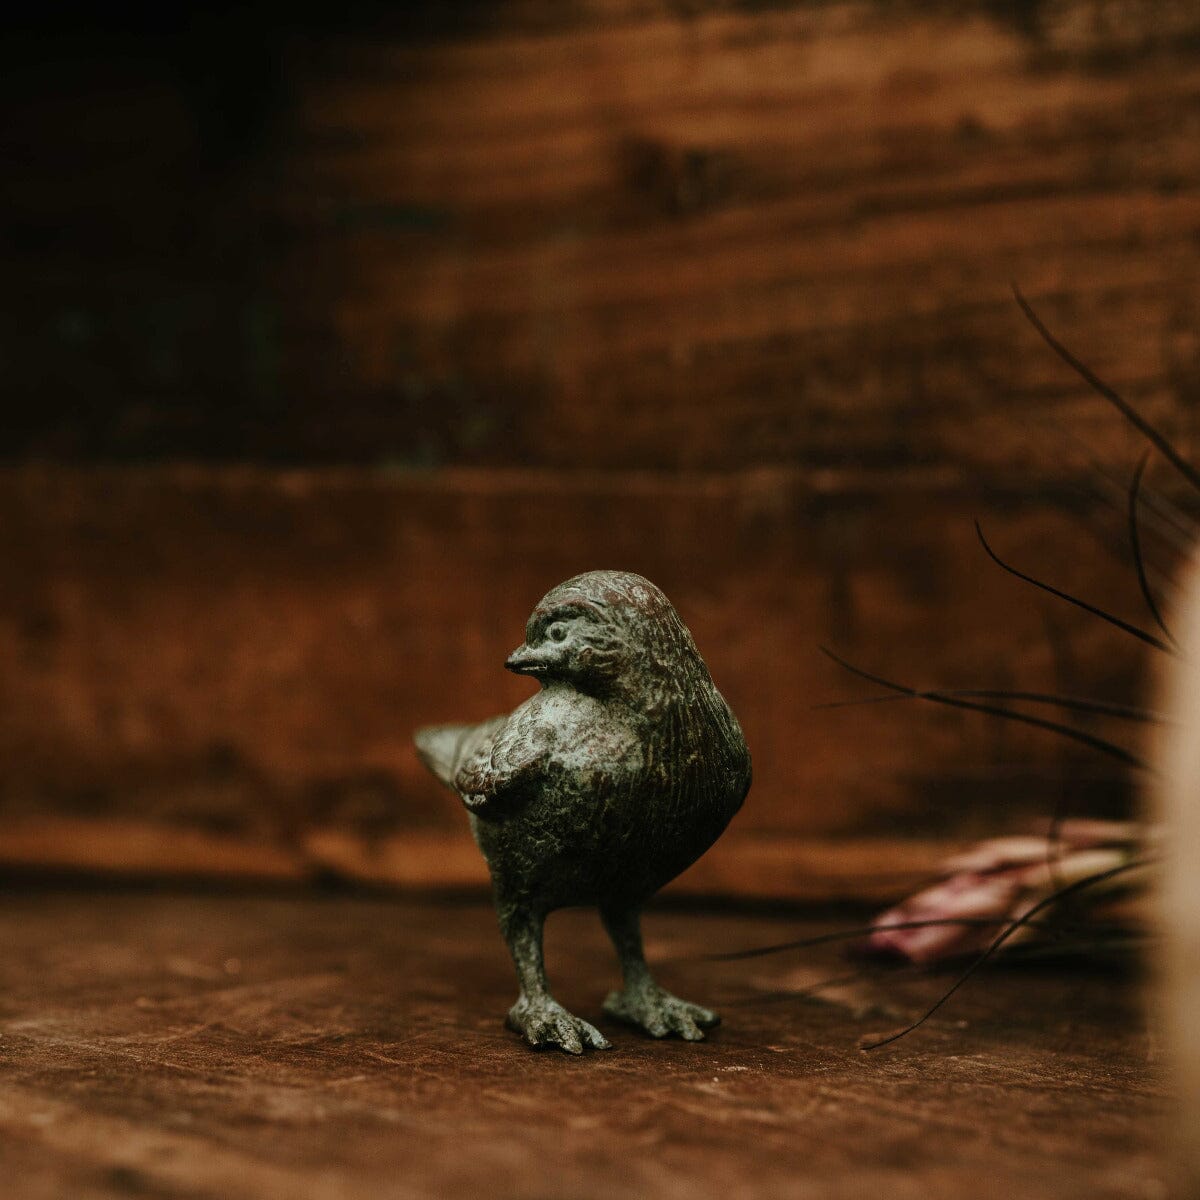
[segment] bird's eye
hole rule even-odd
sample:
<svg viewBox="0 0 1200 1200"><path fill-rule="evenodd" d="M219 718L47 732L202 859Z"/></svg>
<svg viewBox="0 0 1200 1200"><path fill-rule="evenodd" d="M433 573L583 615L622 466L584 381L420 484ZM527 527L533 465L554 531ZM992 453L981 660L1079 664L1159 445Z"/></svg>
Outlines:
<svg viewBox="0 0 1200 1200"><path fill-rule="evenodd" d="M553 642L560 643L564 642L567 638L568 630L567 625L562 622L556 622L549 627L547 631L547 635Z"/></svg>

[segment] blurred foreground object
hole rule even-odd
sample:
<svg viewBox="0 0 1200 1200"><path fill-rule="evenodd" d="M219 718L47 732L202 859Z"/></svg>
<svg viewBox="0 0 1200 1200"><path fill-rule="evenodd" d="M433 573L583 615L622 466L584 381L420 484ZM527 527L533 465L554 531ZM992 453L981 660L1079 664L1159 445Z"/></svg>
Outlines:
<svg viewBox="0 0 1200 1200"><path fill-rule="evenodd" d="M1152 798L1164 828L1164 873L1159 912L1163 936L1159 1006L1168 1058L1180 1100L1172 1132L1176 1160L1178 1196L1200 1197L1200 664L1195 657L1200 649L1200 566L1192 564L1174 625L1181 652L1173 661L1165 683L1164 709L1173 719L1163 730L1159 744L1159 774Z"/></svg>

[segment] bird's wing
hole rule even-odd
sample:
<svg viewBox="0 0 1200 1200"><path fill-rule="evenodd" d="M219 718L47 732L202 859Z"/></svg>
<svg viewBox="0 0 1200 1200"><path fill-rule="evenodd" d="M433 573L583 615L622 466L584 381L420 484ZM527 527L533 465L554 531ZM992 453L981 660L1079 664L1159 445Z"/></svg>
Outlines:
<svg viewBox="0 0 1200 1200"><path fill-rule="evenodd" d="M544 776L555 741L554 730L538 715L535 706L523 705L491 729L488 736L477 741L461 756L453 785L469 809L476 812L488 810L491 815L498 815Z"/></svg>
<svg viewBox="0 0 1200 1200"><path fill-rule="evenodd" d="M419 756L429 770L447 787L454 788L456 774L465 760L475 757L481 750L489 749L495 734L509 719L504 716L496 716L478 724L468 725L446 725L422 728L414 734L414 742Z"/></svg>
<svg viewBox="0 0 1200 1200"><path fill-rule="evenodd" d="M499 812L501 803L536 782L550 758L554 743L554 731L525 705L506 717L496 717L475 726L442 726L420 731L415 738L420 755L436 776L458 793L470 810Z"/></svg>

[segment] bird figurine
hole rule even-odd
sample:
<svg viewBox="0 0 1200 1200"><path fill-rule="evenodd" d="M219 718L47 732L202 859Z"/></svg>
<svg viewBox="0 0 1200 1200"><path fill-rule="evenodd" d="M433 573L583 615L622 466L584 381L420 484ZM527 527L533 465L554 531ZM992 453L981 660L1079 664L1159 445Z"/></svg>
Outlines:
<svg viewBox="0 0 1200 1200"><path fill-rule="evenodd" d="M603 1004L606 1014L658 1038L674 1035L695 1042L720 1021L715 1012L672 995L652 978L644 957L639 917L646 901L711 847L743 803L751 782L751 759L739 723L714 684L689 632L662 591L640 575L621 571L591 571L556 586L536 605L526 625L525 641L504 663L508 670L537 679L541 689L509 714L474 725L446 725L422 729L414 736L419 755L434 774L462 798L476 840L489 865L500 926L516 967L521 992L506 1021L534 1047L555 1047L572 1054L611 1046L599 1030L559 1005L549 990L543 962L543 926L548 913L567 906L596 906L618 955L625 985Z"/></svg>

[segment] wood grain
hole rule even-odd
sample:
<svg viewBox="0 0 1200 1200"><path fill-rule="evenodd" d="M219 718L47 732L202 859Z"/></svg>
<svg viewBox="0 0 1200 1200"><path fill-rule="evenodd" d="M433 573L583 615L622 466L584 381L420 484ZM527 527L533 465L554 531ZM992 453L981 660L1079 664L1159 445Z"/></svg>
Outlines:
<svg viewBox="0 0 1200 1200"><path fill-rule="evenodd" d="M150 39L67 55L59 28L39 58L19 41L9 51L20 94L9 139L20 163L1 199L13 255L13 322L1 332L14 413L9 448L22 455L666 469L790 466L1026 473L1024 442L975 425L998 402L1097 433L1083 387L1037 350L1007 294L1018 279L1067 340L1194 447L1200 327L1194 280L1200 260L1200 18L1189 3L1021 4L672 3L616 0L597 4L447 5L444 19L379 28L352 4L326 27L279 13L197 22L166 47Z"/></svg>
<svg viewBox="0 0 1200 1200"><path fill-rule="evenodd" d="M899 704L817 713L813 704L869 693L818 655L821 642L905 683L1071 691L1136 700L1145 661L1134 647L1007 580L980 557L972 519L1017 563L1144 623L1124 546L1124 488L1141 445L1024 324L1007 289L1017 279L1057 333L1192 453L1200 372L1199 18L1189 3L909 4L523 3L454 4L418 20L352 3L334 19L276 10L109 30L43 28L5 43L13 105L0 228L12 261L0 337L10 407L0 446L0 861L110 870L178 870L291 877L326 868L405 884L423 875L411 848L428 845L452 882L475 876L460 814L420 769L407 738L416 725L503 710L525 693L498 670L534 600L567 574L604 565L642 570L675 600L747 730L757 770L753 797L705 879L752 892L801 886L767 865L775 845L874 846L895 839L924 864L943 846L1065 810L1110 815L1128 807L1129 778L1100 758L999 720ZM1145 518L1154 587L1166 591L1190 500L1155 466ZM1096 721L1086 727L1137 750L1138 732Z"/></svg>
<svg viewBox="0 0 1200 1200"><path fill-rule="evenodd" d="M422 893L479 894L489 886L486 866L476 847L462 831L442 832L401 827L396 833L370 836L343 825L314 826L292 844L235 834L217 834L177 821L124 818L101 813L85 817L10 817L0 821L0 864L28 879L44 875L80 877L95 882L117 879L227 885L341 883ZM945 838L818 838L786 834L765 837L732 832L723 839L719 853L709 853L668 887L669 895L709 900L884 903L915 889L937 871L952 844Z"/></svg>
<svg viewBox="0 0 1200 1200"><path fill-rule="evenodd" d="M985 717L902 702L820 712L815 703L876 694L818 653L822 642L876 670L922 686L1018 686L1119 696L1136 692L1139 645L1069 607L1056 614L1069 678L1061 680L1041 607L1027 587L1001 574L977 548L969 516L989 502L988 533L1009 557L1136 617L1138 597L1129 569L1098 547L1071 564L1061 558L1068 517L1017 499L918 488L882 499L841 479L824 490L799 473L664 480L657 476L464 473L412 475L210 469L27 469L0 474L0 548L10 583L0 594L0 677L9 703L0 730L0 861L29 863L33 844L47 847L47 864L87 866L87 837L54 854L53 818L96 822L94 869L193 869L209 846L214 874L308 872L318 843L355 877L413 882L397 837L434 835L458 848L435 858L455 882L472 851L460 806L418 763L409 735L420 724L484 717L518 703L530 685L501 670L532 606L550 583L602 562L639 570L660 583L683 615L747 732L758 782L706 878L762 895L765 877L795 895L797 872L763 867L775 851L800 839L914 839L905 878L932 865L943 846L1032 821L1062 802L1067 812L1120 812L1126 787L1120 765L1043 733ZM1138 750L1138 728L1081 719L1080 725ZM880 893L879 860L865 855L863 894ZM814 895L829 890L817 870Z"/></svg>
<svg viewBox="0 0 1200 1200"><path fill-rule="evenodd" d="M501 1026L515 984L491 913L485 906L309 899L33 892L0 897L3 1079L0 1083L0 1145L10 1200L145 1195L193 1200L325 1200L469 1196L710 1197L817 1194L840 1200L875 1194L915 1200L961 1197L1129 1197L1163 1188L1153 1132L1163 1100L1134 993L1121 978L1053 970L994 970L911 1040L866 1056L856 1040L916 1014L945 981L877 969L851 981L835 947L745 964L701 962L696 956L833 928L837 924L663 913L648 920L648 950L670 987L722 1010L724 1024L704 1044L658 1043L605 1023L614 1050L580 1060L529 1051ZM550 926L549 963L562 1001L595 1021L615 969L596 920L565 913Z"/></svg>

